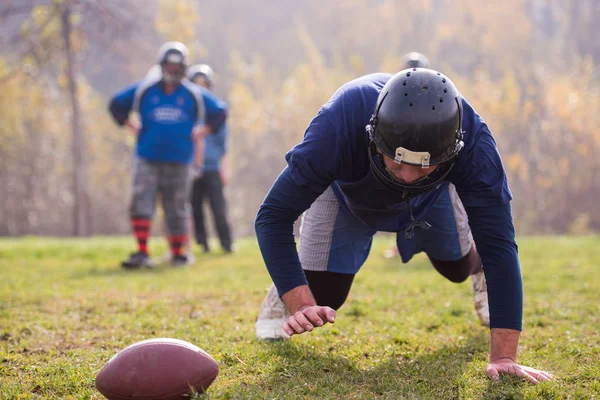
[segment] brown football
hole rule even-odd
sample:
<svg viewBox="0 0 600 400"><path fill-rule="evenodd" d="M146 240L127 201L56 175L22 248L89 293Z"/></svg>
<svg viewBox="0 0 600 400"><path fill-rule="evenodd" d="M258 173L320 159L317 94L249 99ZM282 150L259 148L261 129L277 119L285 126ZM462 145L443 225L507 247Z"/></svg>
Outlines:
<svg viewBox="0 0 600 400"><path fill-rule="evenodd" d="M193 390L199 393L205 392L218 375L219 369L218 363L207 353L198 347L183 340L164 338L146 340L136 343L118 352L101 370L96 377L96 387L108 400L170 400L189 399L189 393Z"/></svg>

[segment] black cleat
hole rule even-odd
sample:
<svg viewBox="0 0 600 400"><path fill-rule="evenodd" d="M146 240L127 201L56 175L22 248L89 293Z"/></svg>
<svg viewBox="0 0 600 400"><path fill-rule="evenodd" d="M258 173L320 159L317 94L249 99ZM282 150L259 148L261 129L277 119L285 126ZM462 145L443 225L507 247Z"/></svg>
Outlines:
<svg viewBox="0 0 600 400"><path fill-rule="evenodd" d="M124 269L138 269L144 267L151 267L152 263L150 258L148 254L141 252L137 252L131 254L129 258L121 263L121 267Z"/></svg>
<svg viewBox="0 0 600 400"><path fill-rule="evenodd" d="M171 259L171 265L175 267L188 266L191 262L191 261L189 257L185 255L174 255Z"/></svg>

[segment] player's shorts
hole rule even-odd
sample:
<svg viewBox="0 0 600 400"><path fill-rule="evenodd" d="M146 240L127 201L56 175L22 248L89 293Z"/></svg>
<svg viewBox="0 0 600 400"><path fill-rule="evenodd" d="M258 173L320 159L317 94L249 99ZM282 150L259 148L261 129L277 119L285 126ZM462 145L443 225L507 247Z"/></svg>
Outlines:
<svg viewBox="0 0 600 400"><path fill-rule="evenodd" d="M303 270L324 271L349 274L356 274L367 259L376 230L366 226L348 210L342 206L330 186L303 215L300 233L299 255ZM406 263L417 253L424 252L433 259L444 261L453 261L461 259L471 250L473 240L466 213L453 185L445 182L441 188L442 194L422 219L432 225L429 229L415 228L413 239L406 239L404 231L397 233L397 244L402 261Z"/></svg>
<svg viewBox="0 0 600 400"><path fill-rule="evenodd" d="M169 235L181 235L187 233L187 219L189 212L189 194L191 189L192 177L191 166L186 164L155 162L151 162L137 157L134 165L132 197L130 209L130 215L133 217L150 219L154 216L156 208L156 200L159 194L162 202Z"/></svg>

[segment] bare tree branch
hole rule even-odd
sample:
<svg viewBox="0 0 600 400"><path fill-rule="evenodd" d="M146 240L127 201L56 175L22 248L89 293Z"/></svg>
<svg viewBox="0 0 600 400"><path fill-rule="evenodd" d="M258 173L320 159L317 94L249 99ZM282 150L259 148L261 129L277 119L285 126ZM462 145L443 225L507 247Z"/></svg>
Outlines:
<svg viewBox="0 0 600 400"><path fill-rule="evenodd" d="M22 14L30 13L32 9L37 6L50 4L47 1L35 2L27 4L23 1L19 1L17 6L11 2L0 6L0 19Z"/></svg>

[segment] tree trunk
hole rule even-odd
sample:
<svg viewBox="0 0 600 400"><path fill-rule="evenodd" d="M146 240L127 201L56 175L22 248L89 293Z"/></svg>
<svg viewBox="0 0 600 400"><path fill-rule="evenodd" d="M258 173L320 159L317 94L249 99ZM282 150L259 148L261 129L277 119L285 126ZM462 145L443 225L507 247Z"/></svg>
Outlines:
<svg viewBox="0 0 600 400"><path fill-rule="evenodd" d="M80 110L78 99L78 89L75 74L75 62L70 35L72 31L71 19L72 9L72 4L71 0L67 0L63 5L61 17L62 21L62 34L65 47L66 67L66 72L71 105L72 111L71 115L73 166L73 189L74 205L73 234L76 236L85 236L90 234L90 215L87 185L87 168L86 147L85 138L82 131Z"/></svg>

